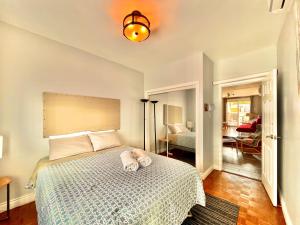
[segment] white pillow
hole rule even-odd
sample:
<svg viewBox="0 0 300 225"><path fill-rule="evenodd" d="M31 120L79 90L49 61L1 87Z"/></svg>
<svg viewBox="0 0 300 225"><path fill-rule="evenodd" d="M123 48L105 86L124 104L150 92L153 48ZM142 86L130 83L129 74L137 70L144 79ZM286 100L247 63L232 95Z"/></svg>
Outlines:
<svg viewBox="0 0 300 225"><path fill-rule="evenodd" d="M88 134L89 137L92 143L94 151L96 151L109 148L116 147L121 145L121 143L118 136L116 132L112 131L114 132L97 132Z"/></svg>
<svg viewBox="0 0 300 225"><path fill-rule="evenodd" d="M169 124L168 127L170 130L172 134L176 134L184 132L175 124Z"/></svg>
<svg viewBox="0 0 300 225"><path fill-rule="evenodd" d="M49 140L49 160L53 160L63 158L69 156L76 155L82 153L88 152L92 152L93 150L89 137L87 135L83 135L81 136L64 138L52 139Z"/></svg>
<svg viewBox="0 0 300 225"><path fill-rule="evenodd" d="M191 131L183 124L176 124L176 126L182 131L180 132L186 133Z"/></svg>

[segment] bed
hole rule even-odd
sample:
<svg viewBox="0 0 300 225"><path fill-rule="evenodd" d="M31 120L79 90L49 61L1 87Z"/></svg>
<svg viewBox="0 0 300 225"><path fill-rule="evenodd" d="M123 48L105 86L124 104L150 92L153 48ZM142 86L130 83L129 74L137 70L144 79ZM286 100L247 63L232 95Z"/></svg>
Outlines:
<svg viewBox="0 0 300 225"><path fill-rule="evenodd" d="M169 145L180 148L180 149L191 152L195 153L195 132L187 131L188 132L184 132L175 134L169 133L168 136L169 141Z"/></svg>
<svg viewBox="0 0 300 225"><path fill-rule="evenodd" d="M130 149L130 147L122 146L97 152L87 153L69 157L63 159L50 161L46 159L41 160L35 171L32 179L36 179L35 187L36 197L36 204L38 215L38 220L40 225L67 224L88 224L119 225L123 224L138 225L180 225L186 218L189 210L196 204L205 205L205 196L201 179L200 179L195 167L174 159L168 158L150 153L153 161L149 167L141 168L135 172L124 172L120 158L120 152Z"/></svg>
<svg viewBox="0 0 300 225"><path fill-rule="evenodd" d="M164 139L168 139L170 148L171 147L178 148L178 149L190 152L195 153L195 142L196 144L195 136L195 132L190 131L185 125L183 122L183 107L166 104L164 104L164 119L163 117L164 124L166 128L166 132L168 137Z"/></svg>
<svg viewBox="0 0 300 225"><path fill-rule="evenodd" d="M114 131L120 129L120 100L103 98L52 93L43 93L44 110L43 131L44 137L49 137L49 156L40 160L33 174L27 187L35 189L39 225L52 225L57 224L76 225L87 224L112 225L180 225L186 218L190 209L197 204L205 206L205 197L202 182L195 167L180 161L149 153L153 164L133 172L124 171L120 155L123 151L133 149L127 146L113 145L118 147L109 147L112 142L116 143ZM86 135L53 139L53 135L62 135L82 131L97 131ZM97 135L101 137L98 142L94 139ZM98 131L109 131L114 130L113 132L98 133Z"/></svg>

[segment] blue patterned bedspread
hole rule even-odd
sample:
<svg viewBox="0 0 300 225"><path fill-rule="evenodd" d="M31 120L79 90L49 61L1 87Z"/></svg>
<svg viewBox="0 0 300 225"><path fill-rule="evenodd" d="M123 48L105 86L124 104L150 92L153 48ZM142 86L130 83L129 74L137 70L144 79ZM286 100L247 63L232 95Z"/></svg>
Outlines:
<svg viewBox="0 0 300 225"><path fill-rule="evenodd" d="M182 133L176 134L176 140L174 144L185 147L187 147L186 151L187 150L188 150L192 152L195 152L196 139L195 138L195 132L186 132Z"/></svg>
<svg viewBox="0 0 300 225"><path fill-rule="evenodd" d="M201 180L195 168L183 162L157 155L151 154L153 161L149 167L141 168L135 172L124 172L119 154L130 147L119 147L93 155L79 159L47 166L38 172L36 188L36 203L38 214L38 220L40 225L53 225L58 224L79 225L83 224L120 225L179 225L183 222L192 206L196 204L205 205L205 196Z"/></svg>

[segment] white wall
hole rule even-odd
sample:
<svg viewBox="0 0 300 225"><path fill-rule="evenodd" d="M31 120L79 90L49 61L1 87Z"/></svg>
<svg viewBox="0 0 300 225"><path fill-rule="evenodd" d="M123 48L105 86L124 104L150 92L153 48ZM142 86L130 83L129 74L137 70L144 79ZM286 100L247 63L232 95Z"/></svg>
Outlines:
<svg viewBox="0 0 300 225"><path fill-rule="evenodd" d="M300 224L300 196L299 192L300 188L300 176L299 178L300 165L299 161L300 157L300 126L300 97L298 93L297 81L296 52L296 19L293 9L287 16L286 20L281 33L278 44L278 71L279 69L278 86L279 128L279 134L282 138L279 144L279 187L284 201L282 205L286 205L288 215L286 214L286 218L290 217L290 222L295 225Z"/></svg>
<svg viewBox="0 0 300 225"><path fill-rule="evenodd" d="M29 192L23 188L31 174L36 162L42 157L48 154L48 147L47 140L42 138L43 125L42 92L46 91L53 92L105 97L121 99L121 134L126 143L142 146L143 116L142 105L139 100L144 95L143 80L143 74L120 65L53 41L44 38L0 22L0 134L5 137L4 157L0 162L0 176L8 175L13 177L11 188L11 197L15 198ZM4 201L5 192L0 192L1 199L0 203Z"/></svg>
<svg viewBox="0 0 300 225"><path fill-rule="evenodd" d="M170 63L148 71L145 71L144 84L145 90L148 90L183 83L202 80L202 75L203 71L202 62L203 55L200 51L200 53L194 54Z"/></svg>
<svg viewBox="0 0 300 225"><path fill-rule="evenodd" d="M254 74L270 71L275 68L277 68L277 52L276 47L271 46L271 47L261 49L244 54L239 56L221 60L214 63L214 81L218 81L223 80ZM213 129L214 161L215 166L219 165L221 153L219 155L220 146L222 146L222 132L221 128L222 124L222 94L221 89L217 86L213 86L213 94L215 109L213 115L214 121L213 125Z"/></svg>
<svg viewBox="0 0 300 225"><path fill-rule="evenodd" d="M235 78L244 75L248 75L253 74L270 71L277 67L277 50L276 46L273 46L261 49L260 49L238 56L230 58L223 59L215 62L214 67L215 72L214 73L214 81L222 80L224 79Z"/></svg>

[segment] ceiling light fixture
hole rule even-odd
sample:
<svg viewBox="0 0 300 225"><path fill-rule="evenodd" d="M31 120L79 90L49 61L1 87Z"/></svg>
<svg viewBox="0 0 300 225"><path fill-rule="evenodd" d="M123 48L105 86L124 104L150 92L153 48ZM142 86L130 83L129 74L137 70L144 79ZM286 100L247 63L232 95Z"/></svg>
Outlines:
<svg viewBox="0 0 300 225"><path fill-rule="evenodd" d="M129 14L124 18L123 23L123 35L128 39L135 42L140 42L145 40L149 37L150 33L150 23L146 16L142 15L139 11L134 11L130 14Z"/></svg>

